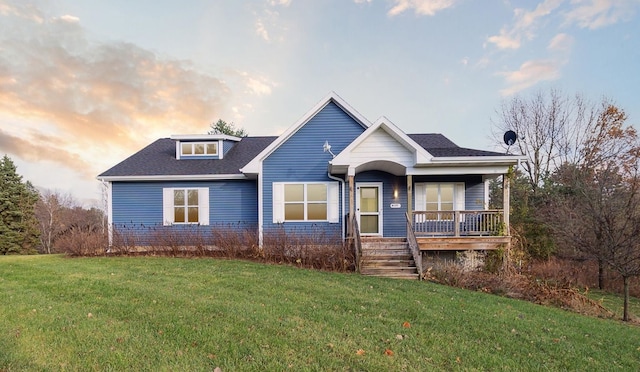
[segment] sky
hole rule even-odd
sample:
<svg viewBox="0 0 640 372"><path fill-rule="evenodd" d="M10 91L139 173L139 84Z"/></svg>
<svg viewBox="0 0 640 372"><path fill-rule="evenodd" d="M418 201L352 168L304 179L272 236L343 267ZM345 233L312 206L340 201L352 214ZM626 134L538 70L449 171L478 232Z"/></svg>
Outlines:
<svg viewBox="0 0 640 372"><path fill-rule="evenodd" d="M407 133L442 133L462 147L492 150L491 129L501 105L516 96L526 97L552 89L598 101L605 97L627 112L629 123L640 129L640 0L481 0L219 0L215 1L119 0L0 0L0 156L7 154L18 167L18 173L39 188L70 194L86 206L101 206L101 188L96 176L155 140L175 134L207 133L210 124L222 118L253 135L279 135L333 90L371 122L384 115Z"/></svg>

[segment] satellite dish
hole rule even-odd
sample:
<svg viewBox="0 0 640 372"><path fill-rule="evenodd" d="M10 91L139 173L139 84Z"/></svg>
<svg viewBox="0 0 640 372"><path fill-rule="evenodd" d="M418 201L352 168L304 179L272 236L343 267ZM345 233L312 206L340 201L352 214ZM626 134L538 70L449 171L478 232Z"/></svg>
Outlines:
<svg viewBox="0 0 640 372"><path fill-rule="evenodd" d="M323 146L323 152L329 152L334 158L335 156L336 155L331 152L331 145L327 142L329 141L325 141L325 142Z"/></svg>
<svg viewBox="0 0 640 372"><path fill-rule="evenodd" d="M505 132L503 137L504 143L508 146L512 146L516 142L518 138L517 134L513 131L511 130L509 130Z"/></svg>

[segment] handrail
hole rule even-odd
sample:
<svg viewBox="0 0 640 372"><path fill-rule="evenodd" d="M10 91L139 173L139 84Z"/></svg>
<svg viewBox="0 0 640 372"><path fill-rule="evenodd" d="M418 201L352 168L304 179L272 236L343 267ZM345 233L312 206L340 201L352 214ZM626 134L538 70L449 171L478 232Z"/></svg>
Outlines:
<svg viewBox="0 0 640 372"><path fill-rule="evenodd" d="M507 230L505 225L504 214L504 210L466 210L462 211L412 211L412 224L415 234L419 236L496 236L504 236Z"/></svg>
<svg viewBox="0 0 640 372"><path fill-rule="evenodd" d="M419 280L422 280L422 257L413 228L412 222L408 212L405 213L406 219L407 241L410 249L413 256L416 267L418 271L419 276Z"/></svg>
<svg viewBox="0 0 640 372"><path fill-rule="evenodd" d="M362 248L359 228L356 217L355 215L351 217L351 223L352 227L350 233L351 231L351 237L353 241L354 246L356 271L359 273L360 271L362 252Z"/></svg>

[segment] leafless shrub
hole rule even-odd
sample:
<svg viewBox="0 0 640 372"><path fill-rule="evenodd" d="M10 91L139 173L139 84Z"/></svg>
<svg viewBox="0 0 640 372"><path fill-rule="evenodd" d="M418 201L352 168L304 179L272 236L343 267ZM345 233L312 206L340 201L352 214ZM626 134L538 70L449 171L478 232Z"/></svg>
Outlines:
<svg viewBox="0 0 640 372"><path fill-rule="evenodd" d="M599 303L588 298L576 288L572 287L570 281L547 281L533 276L520 274L506 270L497 275L484 271L466 271L459 264L449 261L429 268L424 274L425 279L452 286L524 300L544 305L549 305L589 315L601 317L612 317L614 314Z"/></svg>
<svg viewBox="0 0 640 372"><path fill-rule="evenodd" d="M328 233L323 229L315 226L309 229L286 229L283 225L265 235L263 247L260 253L264 260L268 262L291 264L304 267L335 271L346 271L353 270L355 266L355 258L353 253L343 241L340 234Z"/></svg>
<svg viewBox="0 0 640 372"><path fill-rule="evenodd" d="M108 239L106 234L97 230L75 227L70 229L63 235L59 237L57 243L63 250L67 254L73 256L100 256L105 254L108 243Z"/></svg>
<svg viewBox="0 0 640 372"><path fill-rule="evenodd" d="M114 227L113 240L109 253L113 255L164 255L186 257L204 256L247 259L262 262L285 264L331 271L352 271L355 266L354 254L343 241L339 234L329 233L319 227L307 229L286 229L282 226L264 234L264 245L259 247L257 228L243 223L215 225L208 229L197 225L173 226L169 227L161 226L125 225Z"/></svg>

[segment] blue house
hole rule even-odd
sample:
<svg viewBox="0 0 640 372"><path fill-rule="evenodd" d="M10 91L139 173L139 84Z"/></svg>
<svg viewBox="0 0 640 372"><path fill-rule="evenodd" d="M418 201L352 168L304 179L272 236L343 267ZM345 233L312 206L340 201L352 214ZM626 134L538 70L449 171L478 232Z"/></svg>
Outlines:
<svg viewBox="0 0 640 372"><path fill-rule="evenodd" d="M189 228L208 232L216 226L241 226L255 229L261 245L270 234L283 231L298 234L321 230L349 244L356 252L361 271L366 271L365 262L375 262L368 268L372 274L382 265L369 257L384 249L390 252L406 250L413 276L416 267L420 268L423 254L430 251L490 250L509 245L509 190L508 177L503 177L504 207L499 210L488 210L489 181L507 173L524 158L518 156L459 147L441 134L406 134L385 117L371 123L335 93L330 93L279 137L236 137L225 135L180 135L159 139L97 177L107 185L109 225L114 229L147 229L151 227L168 231ZM383 260L394 261L393 256L378 254ZM143 246L147 244L143 236L135 244Z"/></svg>

